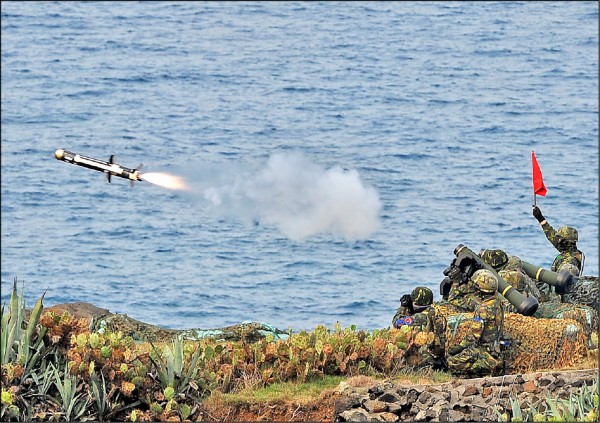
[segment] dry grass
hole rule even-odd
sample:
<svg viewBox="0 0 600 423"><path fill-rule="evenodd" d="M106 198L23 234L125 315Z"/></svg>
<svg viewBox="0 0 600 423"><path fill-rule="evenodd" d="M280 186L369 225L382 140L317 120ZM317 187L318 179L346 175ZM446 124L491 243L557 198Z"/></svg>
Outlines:
<svg viewBox="0 0 600 423"><path fill-rule="evenodd" d="M402 385L411 385L416 384L423 385L443 383L455 380L456 378L447 372L435 371L429 368L426 368L417 370L405 369L400 372L393 378L390 379L396 383Z"/></svg>
<svg viewBox="0 0 600 423"><path fill-rule="evenodd" d="M369 376L361 375L357 375L359 376L353 376L348 378L346 381L347 384L352 387L358 387L367 388L373 386L376 380L373 378Z"/></svg>

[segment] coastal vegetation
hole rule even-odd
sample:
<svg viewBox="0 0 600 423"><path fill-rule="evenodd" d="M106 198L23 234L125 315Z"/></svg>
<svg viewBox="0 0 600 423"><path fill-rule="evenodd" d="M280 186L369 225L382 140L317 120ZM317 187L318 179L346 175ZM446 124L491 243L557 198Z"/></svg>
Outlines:
<svg viewBox="0 0 600 423"><path fill-rule="evenodd" d="M282 401L308 402L318 400L324 391L331 390L345 380L397 379L437 383L453 380L449 374L430 370L412 371L406 364L406 351L427 341L407 330L388 328L370 331L358 330L353 326L347 328L318 326L309 332L289 333L289 338L275 340L270 334L259 340L221 341L210 338L194 341L185 340L180 336L168 341L142 342L107 328L93 332L87 319L74 317L71 313L43 310L43 294L30 311L26 307L23 292L18 293L15 279L9 304L2 306L0 343L2 400L0 418L4 421L184 421L213 420L215 409L227 404ZM598 416L597 384L593 387L583 387L580 395L567 401L548 399L547 406L531 405L528 414L498 415L499 420L533 419L537 421L591 421Z"/></svg>

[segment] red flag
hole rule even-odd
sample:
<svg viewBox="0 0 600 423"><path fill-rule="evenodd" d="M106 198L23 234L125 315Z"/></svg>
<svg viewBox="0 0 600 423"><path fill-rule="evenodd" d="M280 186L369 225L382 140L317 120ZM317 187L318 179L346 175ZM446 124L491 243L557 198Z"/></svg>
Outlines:
<svg viewBox="0 0 600 423"><path fill-rule="evenodd" d="M545 196L547 192L543 179L542 173L538 163L536 159L534 151L532 151L532 158L533 180L533 186L534 194L537 195Z"/></svg>

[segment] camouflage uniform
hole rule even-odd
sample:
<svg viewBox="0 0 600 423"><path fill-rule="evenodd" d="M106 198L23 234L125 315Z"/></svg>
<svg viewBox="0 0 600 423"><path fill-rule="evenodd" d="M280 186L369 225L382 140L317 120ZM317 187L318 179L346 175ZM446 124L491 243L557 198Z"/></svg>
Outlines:
<svg viewBox="0 0 600 423"><path fill-rule="evenodd" d="M462 338L450 339L450 345L447 349L447 362L450 372L456 375L477 376L496 375L502 373L504 366L504 361L500 346L500 338L502 333L504 318L504 311L498 292L498 279L494 273L486 269L479 269L471 277L476 290L485 298L474 312L473 319L465 322L466 327ZM458 331L458 323L453 332L453 338Z"/></svg>
<svg viewBox="0 0 600 423"><path fill-rule="evenodd" d="M408 307L399 307L396 312L392 320L392 324L397 328L404 326L410 326L414 341L407 351L406 356L407 364L413 367L423 367L430 366L435 369L446 369L445 356L445 336L447 323L446 319L443 315L436 313L435 308L431 305L433 301L433 294L428 288L418 287L410 294L415 304L411 313ZM425 336L417 336L421 333L426 334Z"/></svg>
<svg viewBox="0 0 600 423"><path fill-rule="evenodd" d="M392 320L392 326L395 326L398 320L424 310L426 306L430 306L433 302L433 293L429 288L423 287L415 287L411 293L412 294L403 295L400 300L401 306L397 310ZM406 296L412 304L413 309L411 313L409 306L403 306L402 303ZM415 305L418 307L415 309Z"/></svg>
<svg viewBox="0 0 600 423"><path fill-rule="evenodd" d="M557 272L565 265L570 264L576 267L581 272L583 269L583 265L584 257L582 252L577 249L575 243L567 244L568 246L559 243L560 237L552 226L544 219L540 224L547 238L560 253L555 258L551 266L551 271ZM561 303L561 296L555 292L555 288L541 281L536 283L541 293L540 302L545 303L543 302Z"/></svg>
<svg viewBox="0 0 600 423"><path fill-rule="evenodd" d="M555 257L550 270L556 272L563 264L570 263L576 266L581 275L583 272L584 256L582 252L578 250L575 243L568 244L567 246L560 245L558 241L560 238L554 228L545 220L540 224L547 238L557 250L560 253Z"/></svg>
<svg viewBox="0 0 600 423"><path fill-rule="evenodd" d="M454 282L451 287L448 298L448 302L460 312L472 312L480 305L483 300L482 294L478 291L471 278L467 282L460 284Z"/></svg>
<svg viewBox="0 0 600 423"><path fill-rule="evenodd" d="M445 356L445 347L446 319L443 315L437 314L434 307L428 306L427 308L419 312L404 318L404 322L395 324L396 328L405 325L410 325L414 344L407 350L406 356L407 364L413 367L426 367L430 366L434 369L446 369ZM424 333L428 336L421 338L416 336L420 333Z"/></svg>
<svg viewBox="0 0 600 423"><path fill-rule="evenodd" d="M561 267L567 264L571 264L576 267L579 275L583 274L585 255L577 248L578 234L575 228L563 226L557 232L547 221L538 207L534 205L533 210L533 215L539 223L543 230L546 237L552 244L556 248L559 253L555 258L551 266L551 271L558 272ZM536 282L542 294L540 301L545 302L550 301L557 302L557 295L554 289L541 282Z"/></svg>
<svg viewBox="0 0 600 423"><path fill-rule="evenodd" d="M467 282L460 284L454 281L448 296L448 302L452 305L460 312L474 312L488 295L479 290L473 280L473 274ZM495 269L501 268L506 265L508 258L505 252L501 250L496 249L494 250L484 250L480 257Z"/></svg>
<svg viewBox="0 0 600 423"><path fill-rule="evenodd" d="M494 293L483 301L474 313L473 321L465 322L468 326L467 333L464 338L459 344L448 348L447 353L447 362L449 370L452 374L460 376L477 376L498 375L503 373L504 362L499 342L502 331L504 316L503 308L498 294Z"/></svg>
<svg viewBox="0 0 600 423"><path fill-rule="evenodd" d="M397 321L406 317L406 316L410 316L410 313L407 307L402 307L402 306L397 309L397 310L393 318L392 319L392 326L395 326Z"/></svg>
<svg viewBox="0 0 600 423"><path fill-rule="evenodd" d="M554 287L550 285L540 281L536 282L536 284L540 293L540 297L537 297L540 303L554 303L556 304L561 302L561 296L555 292Z"/></svg>

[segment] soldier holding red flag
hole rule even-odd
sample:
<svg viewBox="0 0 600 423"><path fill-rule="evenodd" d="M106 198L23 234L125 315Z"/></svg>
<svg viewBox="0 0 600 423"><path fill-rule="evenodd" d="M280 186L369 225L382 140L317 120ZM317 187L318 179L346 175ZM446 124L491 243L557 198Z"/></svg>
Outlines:
<svg viewBox="0 0 600 423"><path fill-rule="evenodd" d="M576 276L580 276L583 272L585 255L577 247L578 237L578 233L575 228L568 226L563 226L556 231L548 222L542 214L541 210L536 204L536 195L546 196L547 190L543 181L542 174L534 152L532 151L533 184L534 194L533 216L538 220L547 238L557 250L559 253L555 258L551 267L551 271L558 272L565 268Z"/></svg>

